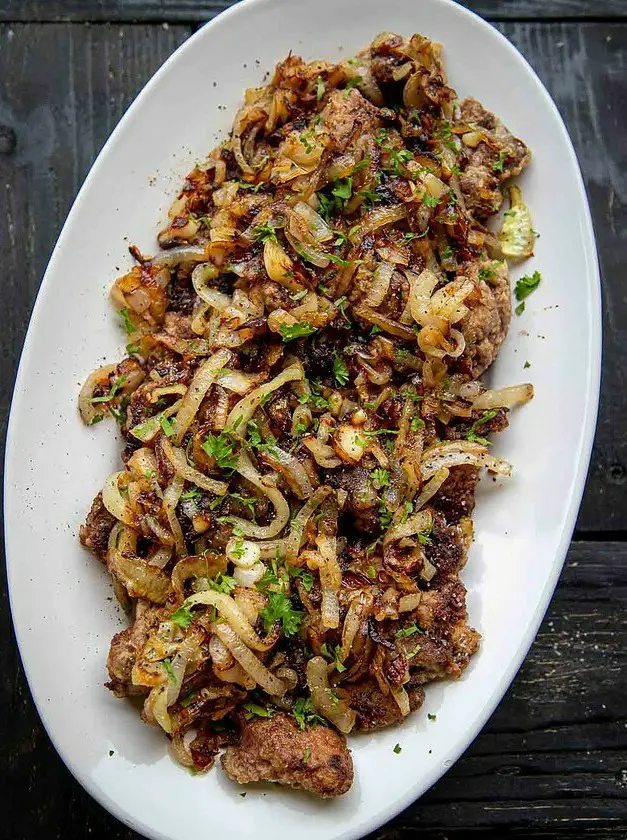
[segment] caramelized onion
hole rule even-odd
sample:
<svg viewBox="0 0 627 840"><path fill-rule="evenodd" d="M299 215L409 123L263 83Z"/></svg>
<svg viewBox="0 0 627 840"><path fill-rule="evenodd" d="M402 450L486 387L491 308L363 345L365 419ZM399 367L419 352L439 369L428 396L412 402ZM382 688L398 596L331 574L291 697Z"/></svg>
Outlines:
<svg viewBox="0 0 627 840"><path fill-rule="evenodd" d="M165 455L179 475L191 483L216 495L220 496L226 494L228 488L227 484L208 477L196 469L190 466L183 450L178 448L173 447L169 440L164 436L161 443L162 448Z"/></svg>
<svg viewBox="0 0 627 840"><path fill-rule="evenodd" d="M227 624L213 623L212 628L213 632L218 636L244 670L254 681L270 695L282 697L286 691L286 685L266 668L254 654L249 649L231 627Z"/></svg>
<svg viewBox="0 0 627 840"><path fill-rule="evenodd" d="M512 470L511 465L501 459L489 455L487 447L471 441L462 440L446 442L432 446L425 450L421 464L421 471L424 479L429 478L444 467L448 468L460 465L467 465L483 467L505 476L510 476Z"/></svg>
<svg viewBox="0 0 627 840"><path fill-rule="evenodd" d="M354 727L356 720L356 714L343 699L339 698L331 688L328 681L327 662L320 656L316 656L308 661L306 670L307 682L311 695L313 703L317 711L334 725L342 734L348 734Z"/></svg>
<svg viewBox="0 0 627 840"><path fill-rule="evenodd" d="M534 395L534 389L532 384L524 384L523 385L511 386L499 389L488 390L475 397L472 402L472 410L478 410L505 408L510 409L523 404L531 400Z"/></svg>
<svg viewBox="0 0 627 840"><path fill-rule="evenodd" d="M236 404L229 414L226 425L232 429L236 435L245 435L247 424L264 398L287 383L293 381L299 381L304 379L304 370L302 364L298 362L289 366L271 380L257 388Z"/></svg>
<svg viewBox="0 0 627 840"><path fill-rule="evenodd" d="M199 408L210 387L215 381L219 371L227 365L233 357L229 350L221 349L201 364L196 373L184 397L177 413L172 434L172 441L176 446L180 445L187 430L192 423Z"/></svg>

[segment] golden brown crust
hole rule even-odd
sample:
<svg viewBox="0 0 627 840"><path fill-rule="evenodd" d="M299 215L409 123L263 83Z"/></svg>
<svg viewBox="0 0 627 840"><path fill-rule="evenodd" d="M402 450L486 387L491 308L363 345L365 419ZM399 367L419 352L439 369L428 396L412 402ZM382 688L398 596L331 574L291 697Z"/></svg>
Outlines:
<svg viewBox="0 0 627 840"><path fill-rule="evenodd" d="M342 736L327 727L321 726L300 730L292 717L280 713L268 718L255 718L243 722L239 744L227 748L221 759L222 768L229 778L241 784L263 781L269 781L306 790L322 798L337 797L347 792L353 781L353 767L351 755Z"/></svg>

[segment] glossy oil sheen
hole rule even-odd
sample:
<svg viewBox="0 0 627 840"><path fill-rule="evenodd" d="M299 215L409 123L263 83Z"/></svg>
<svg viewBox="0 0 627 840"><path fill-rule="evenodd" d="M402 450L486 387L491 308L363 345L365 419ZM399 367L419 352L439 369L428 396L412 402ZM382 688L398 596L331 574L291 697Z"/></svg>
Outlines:
<svg viewBox="0 0 627 840"><path fill-rule="evenodd" d="M6 545L13 618L28 678L40 715L60 755L81 784L117 817L148 837L184 840L198 836L298 838L356 838L371 831L423 793L468 746L503 695L533 639L561 569L581 497L595 425L600 369L599 277L591 221L576 157L556 108L526 61L495 29L448 0L316 0L246 0L219 16L182 46L144 89L99 156L68 218L44 278L25 343L11 413L6 456ZM536 400L513 415L511 428L499 437L493 451L515 464L513 479L505 483L482 482L476 516L476 537L464 575L471 622L485 637L480 651L460 681L429 686L424 708L398 729L352 739L356 781L350 793L334 802L319 802L301 794L273 788L249 790L247 798L218 771L194 778L167 756L165 737L140 722L137 712L102 688L110 636L124 627L103 568L79 546L76 533L94 495L119 462L120 445L112 425L81 426L75 405L80 384L95 366L120 357L124 339L107 297L111 281L129 262L126 236L148 253L182 177L227 132L245 87L254 86L291 49L309 59L349 56L380 31L421 32L443 43L450 81L461 96L475 95L531 146L535 158L521 181L539 233L536 256L513 276L539 268L545 280L513 327L488 380L498 386L533 380Z"/></svg>

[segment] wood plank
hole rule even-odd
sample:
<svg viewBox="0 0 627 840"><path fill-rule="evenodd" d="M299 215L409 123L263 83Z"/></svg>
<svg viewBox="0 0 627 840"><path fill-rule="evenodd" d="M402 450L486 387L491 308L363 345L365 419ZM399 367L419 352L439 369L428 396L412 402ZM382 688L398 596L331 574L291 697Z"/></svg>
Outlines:
<svg viewBox="0 0 627 840"><path fill-rule="evenodd" d="M420 800L373 836L370 840L401 840L419 832L423 840L465 836L470 828L478 832L483 840L500 840L506 828L514 837L620 837L627 818L627 721L625 704L627 661L627 545L620 543L573 543L559 588L540 632L516 680L482 733L455 767ZM4 759L0 764L0 802L24 801L26 793L32 806L27 809L3 808L3 823L8 837L76 839L107 837L111 840L141 840L94 804L62 766L41 727L20 670L15 671L16 663L8 640L6 600L2 604L0 663L3 674L16 673L14 680L0 682L0 703L5 711L0 723Z"/></svg>
<svg viewBox="0 0 627 840"><path fill-rule="evenodd" d="M627 531L626 491L627 485L627 299L624 292L624 267L627 262L627 147L624 140L627 133L627 88L624 83L627 66L627 26L606 24L556 24L539 25L519 24L502 24L498 27L525 55L546 85L561 112L575 145L585 180L595 224L603 285L604 329L602 397L595 445L587 487L578 522L580 532Z"/></svg>
<svg viewBox="0 0 627 840"><path fill-rule="evenodd" d="M233 0L4 0L0 9L0 21L58 21L91 22L114 21L202 22L211 18L232 4ZM602 18L623 19L627 17L627 8L622 0L520 0L460 0L460 4L491 20L586 19L598 19Z"/></svg>

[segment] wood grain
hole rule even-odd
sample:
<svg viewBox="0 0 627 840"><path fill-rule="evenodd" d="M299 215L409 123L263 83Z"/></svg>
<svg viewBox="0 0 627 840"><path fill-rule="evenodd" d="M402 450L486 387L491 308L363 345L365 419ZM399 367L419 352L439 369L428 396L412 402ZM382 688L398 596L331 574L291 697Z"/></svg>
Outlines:
<svg viewBox="0 0 627 840"><path fill-rule="evenodd" d="M0 21L84 21L201 22L211 18L232 4L232 0L3 0L0 4ZM616 19L627 18L627 8L622 0L518 0L460 0L460 4L491 20L576 19L580 20L607 18Z"/></svg>
<svg viewBox="0 0 627 840"><path fill-rule="evenodd" d="M579 531L590 534L627 530L626 490L627 486L627 303L624 290L624 268L627 261L627 58L627 26L613 24L540 24L503 24L498 27L525 55L546 85L561 112L576 148L591 204L601 266L604 328L602 395L596 439L586 491L577 526Z"/></svg>

